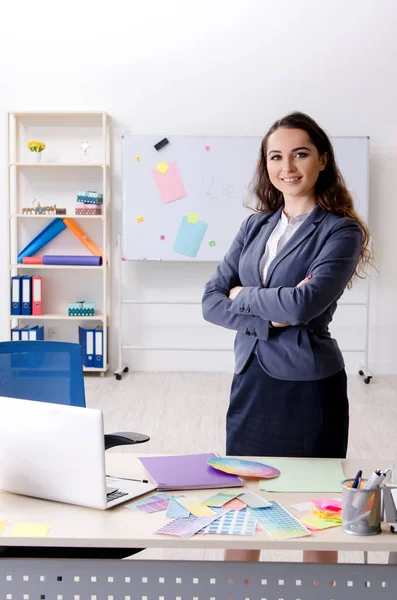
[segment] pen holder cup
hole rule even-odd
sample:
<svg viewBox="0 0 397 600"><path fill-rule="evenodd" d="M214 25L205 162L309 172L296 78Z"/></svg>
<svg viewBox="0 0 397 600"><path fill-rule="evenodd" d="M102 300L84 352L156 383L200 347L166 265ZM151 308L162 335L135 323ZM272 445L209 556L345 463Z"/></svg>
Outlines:
<svg viewBox="0 0 397 600"><path fill-rule="evenodd" d="M369 536L381 533L381 489L379 488L364 490L367 480L363 479L361 482L360 489L352 488L353 478L342 481L342 530L348 534L360 536Z"/></svg>

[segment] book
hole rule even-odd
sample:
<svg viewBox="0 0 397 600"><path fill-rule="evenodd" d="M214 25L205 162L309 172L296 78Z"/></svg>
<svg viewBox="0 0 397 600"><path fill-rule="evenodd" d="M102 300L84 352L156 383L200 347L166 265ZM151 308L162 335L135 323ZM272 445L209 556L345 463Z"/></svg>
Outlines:
<svg viewBox="0 0 397 600"><path fill-rule="evenodd" d="M138 458L149 476L157 486L158 491L168 490L210 489L215 488L240 487L244 485L244 481L239 477L235 475L222 472L214 468L207 464L208 459L216 457L215 453L207 453L205 454L198 454L174 456L162 456L140 457Z"/></svg>

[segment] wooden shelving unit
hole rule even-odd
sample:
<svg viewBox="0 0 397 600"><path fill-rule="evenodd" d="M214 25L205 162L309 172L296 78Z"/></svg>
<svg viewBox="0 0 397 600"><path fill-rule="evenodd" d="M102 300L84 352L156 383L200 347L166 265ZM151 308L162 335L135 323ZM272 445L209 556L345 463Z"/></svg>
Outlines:
<svg viewBox="0 0 397 600"><path fill-rule="evenodd" d="M95 323L103 326L104 346L104 368L84 368L85 371L105 373L108 368L107 340L110 317L110 209L110 167L109 118L106 112L30 112L10 111L7 115L7 202L9 265L10 278L14 275L26 273L43 275L43 316L11 315L10 309L11 305L10 286L8 286L10 331L21 322L43 323L45 330L45 339L55 339L78 342L78 325L84 322ZM18 264L17 259L19 252L53 219L66 217L75 219L80 225L103 251L103 266L77 265L52 265ZM78 190L94 190L103 193L102 215L75 215L76 195ZM78 241L73 235L63 238L62 234L51 242L51 248L42 250L42 254L89 254L83 244L79 250ZM69 317L67 313L67 303L79 301L83 296L86 301L96 301L97 311L95 317ZM34 199L43 206L52 205L68 210L66 215L46 214L34 215L22 213L22 208L30 207ZM46 146L40 163L33 162L34 155L28 149L27 142L33 139L44 141ZM89 142L90 161L81 161L81 142Z"/></svg>

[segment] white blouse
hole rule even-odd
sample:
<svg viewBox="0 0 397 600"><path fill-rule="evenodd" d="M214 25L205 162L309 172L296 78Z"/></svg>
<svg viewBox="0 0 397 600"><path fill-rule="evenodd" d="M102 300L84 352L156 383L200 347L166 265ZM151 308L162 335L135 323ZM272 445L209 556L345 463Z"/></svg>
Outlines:
<svg viewBox="0 0 397 600"><path fill-rule="evenodd" d="M262 284L264 284L269 266L277 254L307 218L311 211L304 214L292 217L289 222L287 216L282 212L279 222L273 231L266 245L266 248L260 262L260 269Z"/></svg>

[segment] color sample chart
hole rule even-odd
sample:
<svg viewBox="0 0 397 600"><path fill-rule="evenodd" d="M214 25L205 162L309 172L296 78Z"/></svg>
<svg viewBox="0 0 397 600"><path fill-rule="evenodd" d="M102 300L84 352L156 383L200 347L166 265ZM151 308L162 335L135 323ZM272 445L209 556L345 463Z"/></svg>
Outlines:
<svg viewBox="0 0 397 600"><path fill-rule="evenodd" d="M210 517L196 517L192 516L179 518L175 519L159 529L154 533L181 537L186 538L192 537L196 533L208 525L214 520L218 518L218 515Z"/></svg>
<svg viewBox="0 0 397 600"><path fill-rule="evenodd" d="M255 517L244 509L244 511L236 510L231 510L216 520L206 527L199 531L199 533L208 534L240 535L244 535L251 536L255 534L255 532L257 521Z"/></svg>
<svg viewBox="0 0 397 600"><path fill-rule="evenodd" d="M271 507L269 508L251 508L249 509L258 522L273 539L284 539L300 537L311 535L309 531L290 513L276 501L270 501Z"/></svg>

